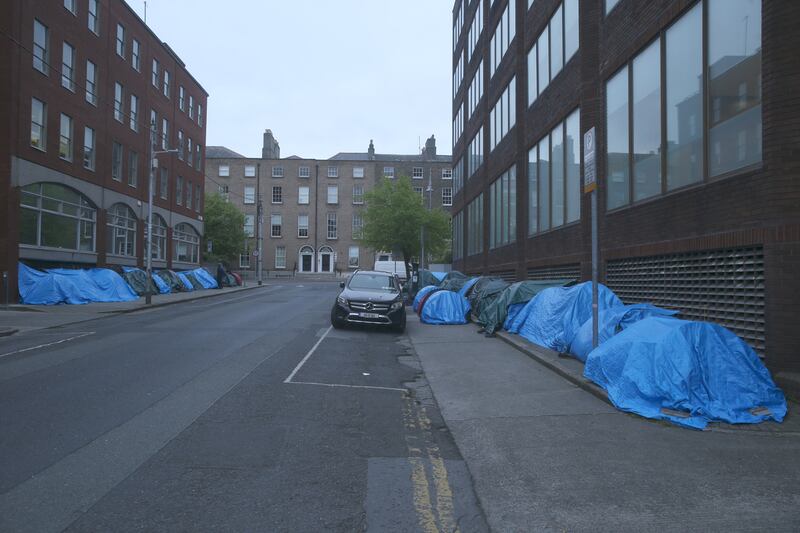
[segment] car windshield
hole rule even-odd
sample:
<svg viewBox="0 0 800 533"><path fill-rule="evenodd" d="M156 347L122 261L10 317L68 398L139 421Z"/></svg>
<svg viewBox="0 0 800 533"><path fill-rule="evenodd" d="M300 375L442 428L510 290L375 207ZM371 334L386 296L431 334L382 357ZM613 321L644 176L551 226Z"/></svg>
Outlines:
<svg viewBox="0 0 800 533"><path fill-rule="evenodd" d="M394 279L392 276L377 274L360 273L353 275L349 283L349 288L356 290L367 290L391 292L395 292L397 291Z"/></svg>

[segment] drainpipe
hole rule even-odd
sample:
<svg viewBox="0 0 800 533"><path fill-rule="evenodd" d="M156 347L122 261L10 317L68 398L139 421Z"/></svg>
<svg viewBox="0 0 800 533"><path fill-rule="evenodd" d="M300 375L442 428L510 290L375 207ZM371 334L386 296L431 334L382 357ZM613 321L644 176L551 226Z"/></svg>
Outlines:
<svg viewBox="0 0 800 533"><path fill-rule="evenodd" d="M315 201L314 206L315 210L314 223L314 259L312 267L312 272L318 272L317 261L319 256L318 241L318 211L319 197L318 192L319 170L319 166L318 162L315 166L315 196L314 194Z"/></svg>

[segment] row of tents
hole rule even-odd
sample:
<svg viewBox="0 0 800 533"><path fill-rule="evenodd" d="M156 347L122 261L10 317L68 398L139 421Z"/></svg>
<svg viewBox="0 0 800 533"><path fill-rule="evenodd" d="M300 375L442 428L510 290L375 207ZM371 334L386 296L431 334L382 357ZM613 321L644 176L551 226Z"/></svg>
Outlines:
<svg viewBox="0 0 800 533"><path fill-rule="evenodd" d="M172 270L165 269L154 271L152 276L148 276L146 271L132 267L122 267L120 271L105 268L75 269L58 268L42 270L37 270L19 262L18 287L21 303L32 305L81 304L100 302L122 302L135 300L149 291L153 294L162 294L218 288L217 280L203 268L177 272ZM227 274L223 281L223 286L241 285L241 279L234 274Z"/></svg>
<svg viewBox="0 0 800 533"><path fill-rule="evenodd" d="M754 350L734 333L718 324L680 319L678 310L660 308L646 303L626 305L606 285L598 285L598 348L593 347L591 282L578 283L567 279L510 283L495 277L469 277L457 272L451 272L436 283L421 272L419 280L429 282L417 292L412 307L426 324L464 324L471 320L482 327L488 336L500 330L519 335L535 344L575 358L584 363L584 376L604 389L612 403L619 409L686 427L704 429L711 420L733 423L757 423L766 420L782 421L787 411L785 397Z"/></svg>

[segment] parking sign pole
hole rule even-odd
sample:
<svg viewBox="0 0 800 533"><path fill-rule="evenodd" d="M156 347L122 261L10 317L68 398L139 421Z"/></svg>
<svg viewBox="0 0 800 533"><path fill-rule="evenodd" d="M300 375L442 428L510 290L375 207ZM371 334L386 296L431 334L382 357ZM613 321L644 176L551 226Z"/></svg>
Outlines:
<svg viewBox="0 0 800 533"><path fill-rule="evenodd" d="M596 173L595 146L595 128L591 127L583 136L584 176L584 193L590 193L591 216L591 243L592 277L592 342L593 348L597 347L599 343L598 333L599 307L598 303L599 263L599 256L597 206Z"/></svg>

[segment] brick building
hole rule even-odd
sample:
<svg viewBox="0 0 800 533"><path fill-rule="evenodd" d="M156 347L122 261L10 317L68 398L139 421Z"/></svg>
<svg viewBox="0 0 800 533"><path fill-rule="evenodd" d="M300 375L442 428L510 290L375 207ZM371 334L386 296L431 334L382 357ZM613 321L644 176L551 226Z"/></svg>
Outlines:
<svg viewBox="0 0 800 533"><path fill-rule="evenodd" d="M251 253L256 249L257 199L260 193L263 203L263 271L283 271L303 273L323 273L344 272L358 268L371 268L374 262L374 252L365 248L358 240L362 222L360 212L364 203L364 195L379 179L409 176L415 189L435 208L440 207L449 210L452 200L451 157L437 154L434 136L427 140L425 147L419 155L376 154L372 140L367 151L359 153L339 153L328 159L306 159L295 156L280 158L280 148L271 131L266 130L261 158L248 158L223 147L207 147L206 190L222 193L246 215L245 230L249 237L240 258L240 269L255 271L257 262ZM432 190L426 191L430 182Z"/></svg>
<svg viewBox="0 0 800 533"><path fill-rule="evenodd" d="M491 273L515 280L569 275L589 279L591 271L589 196L582 194L582 135L595 127L601 279L627 303L645 301L680 309L687 318L714 321L732 329L755 348L784 385L800 367L795 320L800 314L800 152L800 103L795 91L800 81L800 63L796 58L800 3L747 0L457 0L454 9L453 45L454 213L455 268L471 273Z"/></svg>
<svg viewBox="0 0 800 533"><path fill-rule="evenodd" d="M0 48L0 176L0 270L9 273L10 300L16 300L17 264L20 260L34 267L144 265L151 123L155 123L155 151L178 149L178 153L155 155L158 162L154 206L152 251L154 267L189 268L199 263L204 187L203 176L207 93L191 75L175 52L155 35L123 0L74 0L50 1L8 0L0 8L0 32L5 43Z"/></svg>

